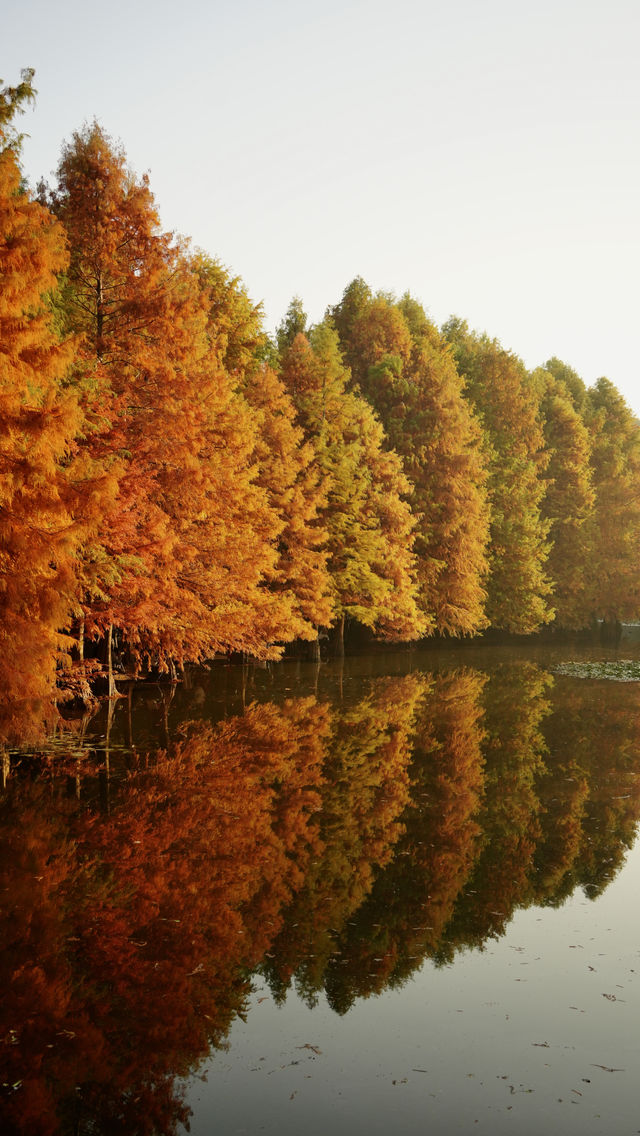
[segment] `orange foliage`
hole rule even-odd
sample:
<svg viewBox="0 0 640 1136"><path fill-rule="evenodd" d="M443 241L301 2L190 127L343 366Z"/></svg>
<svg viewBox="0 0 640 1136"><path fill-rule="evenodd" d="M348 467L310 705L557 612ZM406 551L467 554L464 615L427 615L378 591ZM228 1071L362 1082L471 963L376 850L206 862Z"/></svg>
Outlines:
<svg viewBox="0 0 640 1136"><path fill-rule="evenodd" d="M3 1048L2 1083L16 1088L5 1096L5 1119L10 1131L39 1136L55 1132L64 1115L106 1123L124 1111L132 1132L173 1132L176 1119L186 1119L172 1084L174 1076L187 1074L213 1044L220 1044L248 989L247 970L258 963L280 926L283 905L289 902L317 845L318 786L327 724L326 712L310 698L283 706L252 706L240 720L217 726L192 726L183 741L130 776L113 799L109 818L85 812L75 803L59 799L53 812L51 790L22 788L17 780L3 810L0 876L6 884L0 892L4 933L2 1035L11 1039Z"/></svg>
<svg viewBox="0 0 640 1136"><path fill-rule="evenodd" d="M83 581L88 632L101 634L112 624L121 629L138 659L144 654L163 667L169 660L200 659L225 648L269 656L281 630L276 603L263 586L265 574L275 571L275 541L284 526L257 482L253 456L257 433L251 412L227 374L209 338L207 299L201 280L170 235L162 233L146 177L137 183L126 170L125 159L95 123L64 149L53 204L68 233L72 259L61 302L68 328L83 335L83 350L76 380L90 427L86 443L106 467L118 470L118 498L102 518L96 538L85 550Z"/></svg>
<svg viewBox="0 0 640 1136"><path fill-rule="evenodd" d="M245 394L254 414L258 432L255 455L260 471L257 481L268 493L270 502L284 523L278 542L278 560L270 584L277 593L282 606L283 638L316 639L319 627L329 627L333 618L326 550L327 530L320 517L328 499L325 483L315 462L312 444L304 442L302 430L295 424L295 409L284 385L269 367L255 368L245 378Z"/></svg>
<svg viewBox="0 0 640 1136"><path fill-rule="evenodd" d="M0 725L0 738L25 738L38 728L40 703L52 702L57 658L69 645L58 631L66 626L77 603L78 591L75 574L78 545L84 531L78 519L76 484L83 476L72 456L80 419L76 401L62 386L73 356L72 344L60 342L54 331L47 298L67 260L63 228L20 187L20 171L12 148L1 149L4 133L0 130L0 445L0 682L4 703Z"/></svg>

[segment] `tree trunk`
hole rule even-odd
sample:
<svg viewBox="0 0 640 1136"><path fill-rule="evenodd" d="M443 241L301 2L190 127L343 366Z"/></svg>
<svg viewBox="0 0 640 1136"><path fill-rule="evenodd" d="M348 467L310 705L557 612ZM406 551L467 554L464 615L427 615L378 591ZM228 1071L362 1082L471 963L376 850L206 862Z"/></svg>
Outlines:
<svg viewBox="0 0 640 1136"><path fill-rule="evenodd" d="M133 685L130 681L128 685L127 696L128 703L127 704L127 720L128 742L129 749L133 749L132 711L132 699Z"/></svg>
<svg viewBox="0 0 640 1136"><path fill-rule="evenodd" d="M338 656L344 656L344 639L345 615L343 614L336 626L335 647L335 654Z"/></svg>
<svg viewBox="0 0 640 1136"><path fill-rule="evenodd" d="M112 651L113 625L110 623L107 634L107 656L108 678L108 695L109 699L114 699L118 696L113 672Z"/></svg>
<svg viewBox="0 0 640 1136"><path fill-rule="evenodd" d="M110 737L114 712L114 700L109 700L105 738L104 766L99 771L99 778L101 805L103 811L106 815L110 815Z"/></svg>
<svg viewBox="0 0 640 1136"><path fill-rule="evenodd" d="M315 640L311 641L310 646L310 657L312 661L316 662L320 662L321 658L320 649L319 635L317 635Z"/></svg>
<svg viewBox="0 0 640 1136"><path fill-rule="evenodd" d="M168 714L170 706L175 694L177 684L174 680L168 692L165 688L161 688L161 697L163 709L163 725L165 746L169 747L170 743Z"/></svg>
<svg viewBox="0 0 640 1136"><path fill-rule="evenodd" d="M85 620L83 615L80 619L78 633L78 654L79 660L82 664L84 661L85 626Z"/></svg>
<svg viewBox="0 0 640 1136"><path fill-rule="evenodd" d="M343 702L343 687L344 665L344 651L337 662L337 679L340 702Z"/></svg>

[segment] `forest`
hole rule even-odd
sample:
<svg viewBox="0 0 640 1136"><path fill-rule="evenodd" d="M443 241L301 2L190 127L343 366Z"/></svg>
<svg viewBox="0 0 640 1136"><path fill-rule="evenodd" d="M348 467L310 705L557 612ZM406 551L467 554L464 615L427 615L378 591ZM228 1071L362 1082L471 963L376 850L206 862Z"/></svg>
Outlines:
<svg viewBox="0 0 640 1136"><path fill-rule="evenodd" d="M7 714L86 690L100 672L114 694L114 657L131 673L177 673L183 665L231 655L277 660L290 644L303 644L313 658L327 636L341 650L346 626L385 641L477 636L491 629L519 635L634 619L640 612L640 425L614 384L604 377L588 388L569 365L553 357L533 371L494 338L453 317L438 328L413 296L374 291L357 276L312 327L297 296L271 337L242 280L208 253L162 228L147 176L132 175L124 152L96 122L83 126L62 148L55 184L28 188L21 171L18 115L35 97L33 70L25 69L17 86L0 88L0 670Z"/></svg>

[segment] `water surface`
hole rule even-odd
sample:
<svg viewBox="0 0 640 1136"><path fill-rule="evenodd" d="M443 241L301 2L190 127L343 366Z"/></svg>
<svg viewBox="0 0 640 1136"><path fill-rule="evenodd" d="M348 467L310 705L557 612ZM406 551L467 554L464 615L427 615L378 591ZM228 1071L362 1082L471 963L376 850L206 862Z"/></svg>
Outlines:
<svg viewBox="0 0 640 1136"><path fill-rule="evenodd" d="M557 648L382 653L323 665L286 663L264 668L223 667L190 675L189 684L140 686L89 721L69 723L48 745L5 758L0 817L2 1107L6 1133L196 1133L529 1133L636 1133L637 1121L638 850L640 685L633 678L634 654Z"/></svg>

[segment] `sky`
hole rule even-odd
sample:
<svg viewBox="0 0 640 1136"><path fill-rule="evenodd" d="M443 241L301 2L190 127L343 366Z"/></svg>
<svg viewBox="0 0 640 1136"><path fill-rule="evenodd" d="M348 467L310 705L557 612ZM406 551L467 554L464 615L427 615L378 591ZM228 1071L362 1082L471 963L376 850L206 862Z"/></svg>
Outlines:
<svg viewBox="0 0 640 1136"><path fill-rule="evenodd" d="M588 385L606 374L640 416L640 373L636 359L640 250L640 5L637 0L394 0L179 0L113 0L108 6L91 0L21 0L3 12L0 78L15 85L23 67L35 67L38 98L18 124L29 134L23 149L23 169L33 186L41 176L53 183L62 143L94 117L124 148L133 171L148 174L164 228L185 235L242 279L253 301L262 302L269 332L281 321L293 295L299 295L312 322L318 321L356 275L376 290L413 294L438 325L454 313L501 342L533 368L555 355L576 369Z"/></svg>

